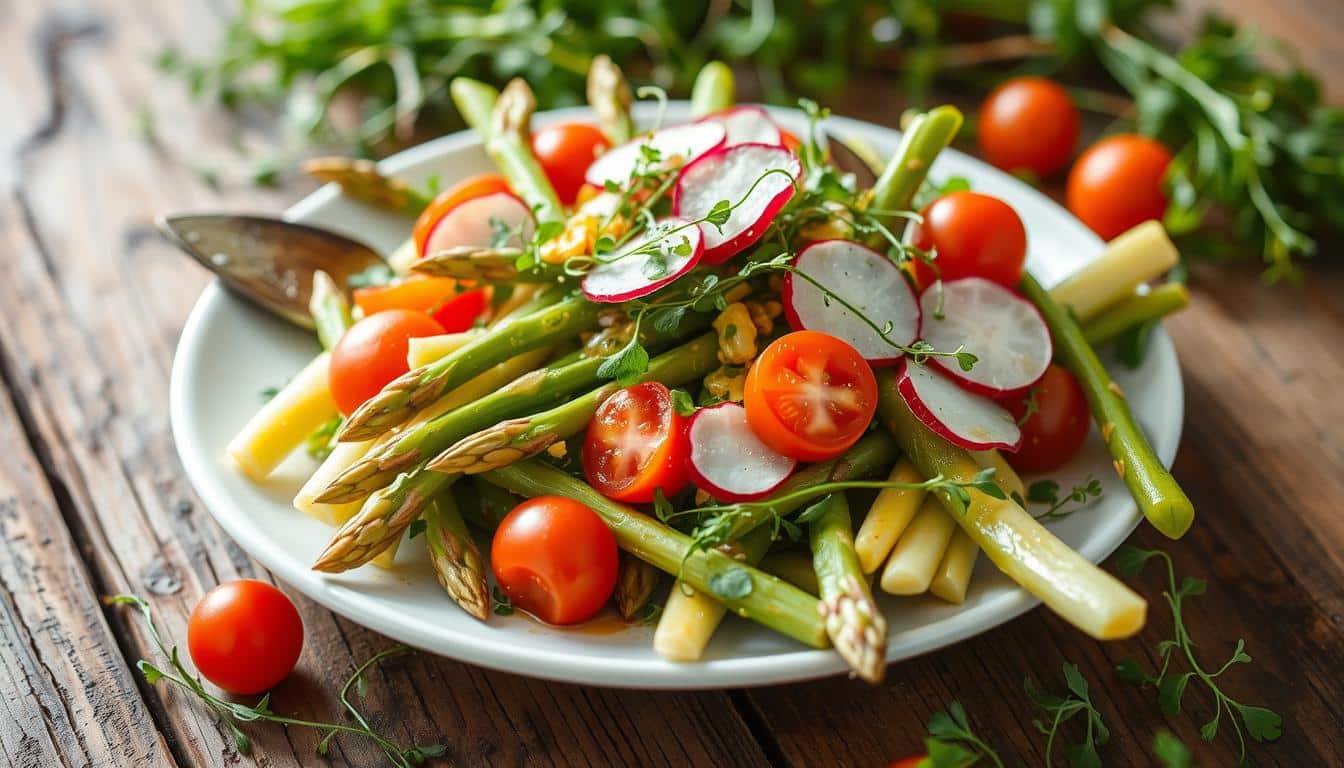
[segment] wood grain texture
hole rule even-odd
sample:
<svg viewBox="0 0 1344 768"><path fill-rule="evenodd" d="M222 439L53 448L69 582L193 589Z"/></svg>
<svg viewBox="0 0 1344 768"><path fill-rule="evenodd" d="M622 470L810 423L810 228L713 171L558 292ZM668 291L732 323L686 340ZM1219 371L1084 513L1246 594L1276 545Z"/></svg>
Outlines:
<svg viewBox="0 0 1344 768"><path fill-rule="evenodd" d="M200 168L241 168L234 146L275 147L273 122L230 119L187 104L177 86L166 87L145 62L167 42L195 51L210 44L231 4L212 0L141 0L133 13L119 0L81 0L52 4L0 0L0 152L0 437L9 447L0 461L0 758L12 765L246 765L227 735L189 697L139 683L131 665L150 651L139 619L126 611L100 609L99 595L129 590L150 597L167 633L182 640L189 610L203 591L224 579L267 576L210 520L181 473L167 428L167 379L175 341L205 277L156 238L150 220L159 211L197 208L278 211L312 187L299 180L271 192L248 186L241 170L225 171L217 191L201 181ZM1344 523L1335 500L1344 497L1344 400L1337 391L1344 376L1344 277L1338 268L1313 268L1305 286L1264 290L1250 267L1196 270L1191 309L1168 324L1185 362L1187 424L1175 471L1200 510L1200 525L1177 545L1143 529L1135 542L1171 550L1182 573L1208 577L1211 590L1189 610L1206 659L1222 659L1242 636L1257 663L1228 673L1229 694L1274 707L1289 718L1281 743L1252 748L1260 765L1341 765L1344 724ZM459 765L879 765L919 749L928 715L957 697L988 740L1030 765L1044 762L1021 681L1028 675L1059 691L1062 661L1080 664L1116 737L1103 754L1111 765L1146 765L1153 731L1167 726L1196 748L1204 766L1232 765L1236 754L1226 734L1206 747L1195 733L1211 702L1192 688L1185 715L1162 717L1148 692L1121 684L1109 670L1125 655L1151 661L1152 647L1169 629L1155 572L1137 582L1154 604L1151 624L1137 641L1104 645L1087 640L1042 609L967 643L896 666L881 688L841 679L749 691L650 694L544 683L422 655L393 661L373 674L365 707L393 739L406 743L443 740ZM308 718L338 718L334 691L350 668L391 643L300 598L308 640L298 673L275 692L275 710ZM1305 59L1321 68L1337 99L1344 77L1337 3L1238 0L1216 4L1292 39ZM257 765L313 765L314 733L254 726ZM898 100L860 98L836 106L839 112L894 125L902 106ZM380 765L370 744L338 741L332 765ZM142 136L143 114L155 115L153 136Z"/></svg>

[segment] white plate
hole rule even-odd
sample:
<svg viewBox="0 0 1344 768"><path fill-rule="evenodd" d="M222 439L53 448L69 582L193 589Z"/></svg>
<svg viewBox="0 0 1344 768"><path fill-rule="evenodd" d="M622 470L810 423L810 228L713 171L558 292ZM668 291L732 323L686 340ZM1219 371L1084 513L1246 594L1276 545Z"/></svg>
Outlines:
<svg viewBox="0 0 1344 768"><path fill-rule="evenodd" d="M339 576L323 576L308 568L331 535L331 529L291 508L289 501L313 465L305 456L292 457L265 485L255 486L232 469L224 453L227 442L257 409L260 389L281 384L318 350L314 338L260 312L228 294L216 283L206 289L186 323L173 365L170 399L173 433L188 477L215 518L242 548L287 584L352 620L411 645L463 661L525 675L599 685L648 688L711 688L778 683L841 673L846 667L833 652L811 650L747 621L730 617L715 637L703 661L689 665L663 661L651 649L651 629L642 626L606 633L548 629L522 617L493 617L483 625L460 611L436 584L419 541L404 542L393 573L367 566ZM957 607L929 598L881 598L891 626L888 660L901 660L982 633L1032 608L1038 602L981 558L966 601ZM1034 189L966 155L944 151L933 169L934 178L964 175L975 189L1004 198L1021 214L1029 234L1031 270L1049 286L1098 253L1102 243L1068 213ZM1090 560L1100 562L1126 538L1141 519L1095 432L1080 455L1055 477L1065 489L1093 474L1106 486L1101 503L1052 525L1052 531ZM1159 330L1144 364L1137 372L1110 366L1163 462L1171 465L1182 426L1183 392L1177 358L1168 336ZM409 234L409 221L342 198L334 188L324 188L290 208L287 217L346 232L388 252ZM381 168L418 183L437 173L445 183L491 167L474 136L465 133L444 137L389 158ZM895 148L897 131L836 117L828 125L841 137L860 137L887 155ZM775 110L779 120L801 136L806 123L796 110ZM538 123L586 115L583 109L540 114ZM686 105L672 104L669 120L685 118Z"/></svg>

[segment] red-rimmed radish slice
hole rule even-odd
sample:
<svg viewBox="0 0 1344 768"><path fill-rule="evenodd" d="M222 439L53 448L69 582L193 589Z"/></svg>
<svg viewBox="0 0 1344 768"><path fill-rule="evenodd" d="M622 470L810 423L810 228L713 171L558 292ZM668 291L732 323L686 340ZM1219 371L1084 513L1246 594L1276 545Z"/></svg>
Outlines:
<svg viewBox="0 0 1344 768"><path fill-rule="evenodd" d="M950 351L964 345L966 351L976 355L977 360L970 371L962 371L954 358L929 358L931 362L970 391L994 397L1020 391L1032 385L1044 374L1052 358L1052 343L1048 328L1035 307L1009 289L984 278L972 277L942 283L942 319L936 313L939 298L936 285L925 290L920 299L923 315L921 337L939 351Z"/></svg>
<svg viewBox="0 0 1344 768"><path fill-rule="evenodd" d="M615 251L601 256L599 261L582 280L581 287L586 297L595 302L617 303L647 295L670 283L694 267L700 260L704 251L702 227L692 222L676 218L666 218L659 221Z"/></svg>
<svg viewBox="0 0 1344 768"><path fill-rule="evenodd" d="M908 346L919 336L921 317L919 303L903 272L887 257L858 243L845 240L825 240L806 246L794 261L794 267L856 309L878 328L873 328L841 303L829 297L815 284L793 272L786 274L782 294L786 315L793 328L824 332L849 343L872 365L891 364L904 354L894 344ZM878 329L886 331L886 341Z"/></svg>
<svg viewBox="0 0 1344 768"><path fill-rule="evenodd" d="M779 145L747 143L709 152L682 169L674 191L673 209L674 215L693 220L703 220L722 200L733 206L727 220L720 226L705 222L706 263L719 264L758 241L781 208L791 199L795 191L794 182L801 174L799 158Z"/></svg>
<svg viewBox="0 0 1344 768"><path fill-rule="evenodd" d="M532 213L523 201L510 192L497 192L468 200L459 204L442 217L434 227L426 241L425 253L430 254L447 249L466 246L484 248L493 246L497 225L514 233L504 245L521 247L531 240L534 224Z"/></svg>
<svg viewBox="0 0 1344 768"><path fill-rule="evenodd" d="M765 109L752 105L741 105L717 112L700 119L698 122L718 122L726 128L726 146L732 146L745 143L760 143L778 145L782 143L782 135L778 126Z"/></svg>
<svg viewBox="0 0 1344 768"><path fill-rule="evenodd" d="M646 145L658 151L660 158L660 167L672 167L690 162L723 144L726 134L725 127L721 123L705 122L665 127L612 148L594 160L585 173L585 181L601 189L609 181L622 185L627 183L643 155L641 147Z"/></svg>
<svg viewBox="0 0 1344 768"><path fill-rule="evenodd" d="M695 485L719 501L747 501L763 497L779 487L794 472L796 461L773 450L758 439L749 427L744 407L736 403L727 402L718 405L697 410L690 422L688 433L690 444L689 470Z"/></svg>
<svg viewBox="0 0 1344 768"><path fill-rule="evenodd" d="M966 391L945 376L927 366L904 360L898 376L898 390L913 413L926 427L955 444L969 450L1003 449L1013 451L1020 446L1022 434L1012 414L989 398Z"/></svg>

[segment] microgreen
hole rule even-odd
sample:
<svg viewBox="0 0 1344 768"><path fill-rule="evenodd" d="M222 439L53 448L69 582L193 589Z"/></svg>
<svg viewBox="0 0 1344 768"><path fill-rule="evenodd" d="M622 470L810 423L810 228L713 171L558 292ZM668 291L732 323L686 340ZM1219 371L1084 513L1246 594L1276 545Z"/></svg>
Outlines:
<svg viewBox="0 0 1344 768"><path fill-rule="evenodd" d="M337 441L337 435L343 422L342 416L337 415L324 422L305 439L305 452L316 461L324 461L334 448Z"/></svg>
<svg viewBox="0 0 1344 768"><path fill-rule="evenodd" d="M973 732L965 708L956 700L950 703L945 711L938 711L933 714L927 724L929 736L925 741L928 768L967 768L984 760L999 768L1004 768L1005 764L996 751Z"/></svg>
<svg viewBox="0 0 1344 768"><path fill-rule="evenodd" d="M750 575L744 568L734 566L712 574L709 580L709 589L715 595L726 600L742 599L753 592L754 586Z"/></svg>
<svg viewBox="0 0 1344 768"><path fill-rule="evenodd" d="M1085 508L1090 500L1099 499L1103 493L1102 483L1090 474L1083 484L1074 486L1067 494L1061 496L1059 483L1049 479L1033 482L1027 489L1027 502L1048 507L1043 511L1031 513L1036 520L1051 521L1065 518ZM1080 505L1072 508L1064 508L1071 503Z"/></svg>
<svg viewBox="0 0 1344 768"><path fill-rule="evenodd" d="M1116 672L1124 680L1141 685L1148 684L1154 687L1160 709L1168 715L1180 714L1184 694L1190 682L1203 683L1215 700L1213 717L1200 728L1200 735L1206 741L1212 741L1218 733L1224 714L1231 724L1239 747L1239 766L1249 766L1246 736L1257 742L1273 742L1281 736L1283 723L1281 715L1265 707L1245 704L1230 697L1220 687L1220 677L1236 664L1249 664L1253 659L1245 651L1244 640L1238 639L1231 657L1217 669L1210 672L1201 665L1194 652L1195 644L1184 622L1185 599L1204 594L1206 581L1187 576L1178 583L1172 558L1164 551L1142 549L1124 544L1116 553L1117 569L1128 578L1137 575L1151 559L1160 559L1165 562L1167 587L1163 593L1172 615L1174 636L1157 644L1157 652L1161 662L1156 672L1146 671L1138 662L1128 658L1117 664ZM1177 671L1179 666L1187 667L1187 671Z"/></svg>
<svg viewBox="0 0 1344 768"><path fill-rule="evenodd" d="M1033 726L1047 737L1045 760L1047 766L1053 765L1054 745L1063 725L1076 715L1083 715L1085 726L1085 735L1083 741L1065 745L1064 753L1070 765L1076 768L1099 768L1102 764L1097 748L1109 741L1110 733L1103 721L1099 712L1091 702L1088 683L1075 664L1065 662L1062 669L1068 691L1067 695L1061 696L1039 689L1030 677L1024 679L1024 687L1027 695L1046 715L1045 719L1033 719Z"/></svg>
<svg viewBox="0 0 1344 768"><path fill-rule="evenodd" d="M189 692L208 707L229 728L239 753L250 754L252 741L240 726L245 723L266 722L292 727L313 728L323 735L315 750L320 755L327 755L333 738L339 734L357 735L370 739L377 745L392 766L404 768L422 764L426 758L444 755L447 749L441 744L401 747L375 731L361 712L349 699L349 692L354 687L362 697L367 686L364 677L367 671L390 658L411 653L412 649L405 646L394 646L375 655L355 669L340 690L340 701L356 724L318 722L278 715L270 707L270 693L264 694L253 706L223 699L209 693L199 676L191 674L182 663L176 646L168 647L158 629L148 602L136 596L124 594L106 598L108 605L134 605L142 615L152 642L161 656L169 661L170 667L165 670L142 658L136 665L148 685L166 681Z"/></svg>
<svg viewBox="0 0 1344 768"><path fill-rule="evenodd" d="M258 395L260 402L264 404L275 398L280 393L280 388L275 386L269 386L259 390Z"/></svg>
<svg viewBox="0 0 1344 768"><path fill-rule="evenodd" d="M678 414L684 417L689 417L693 415L696 409L694 402L689 393L681 389L673 389L671 392L671 403Z"/></svg>
<svg viewBox="0 0 1344 768"><path fill-rule="evenodd" d="M1181 740L1168 730L1164 728L1159 730L1153 739L1152 750L1154 755L1158 760L1163 768L1194 768L1194 763L1191 751Z"/></svg>
<svg viewBox="0 0 1344 768"><path fill-rule="evenodd" d="M511 615L516 611L509 597L498 585L492 586L490 594L491 602L491 610L495 615L506 616Z"/></svg>

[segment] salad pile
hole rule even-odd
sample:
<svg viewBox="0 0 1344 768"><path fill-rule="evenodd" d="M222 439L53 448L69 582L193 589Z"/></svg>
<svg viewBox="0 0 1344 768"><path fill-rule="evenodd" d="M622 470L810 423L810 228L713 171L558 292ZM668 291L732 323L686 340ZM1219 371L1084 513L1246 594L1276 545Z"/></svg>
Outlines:
<svg viewBox="0 0 1344 768"><path fill-rule="evenodd" d="M1026 507L1031 494L1016 473L1048 471L1068 462L1096 422L1119 474L1150 522L1173 539L1190 527L1194 508L1155 456L1093 348L1180 305L1148 285L1178 258L1160 223L1148 221L1118 236L1095 263L1048 292L1026 271L1026 229L1008 202L925 177L963 122L957 110L944 106L915 117L869 189L833 162L823 109L805 102L810 129L794 136L760 107L733 105L731 76L723 65L708 65L696 83L693 122L635 129L626 79L609 60L598 58L588 80L597 123L552 124L532 133L533 94L519 79L502 90L458 78L451 94L499 170L466 179L431 198L356 161L322 160L315 169L354 196L418 215L411 237L384 273L361 274L351 307L344 289L319 272L311 306L324 351L263 406L227 449L241 471L259 482L303 444L324 459L294 499L295 507L337 528L312 567L332 574L370 563L392 568L398 545L424 542L443 590L475 618L520 609L553 626L584 623L613 601L622 617L655 621L654 648L669 660L697 660L728 610L816 648L834 647L859 677L876 682L885 669L886 622L871 590L963 601L979 553L1080 630L1103 640L1131 636L1144 624L1146 601L1064 544ZM487 559L473 531L491 535Z"/></svg>

